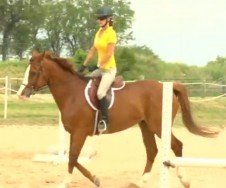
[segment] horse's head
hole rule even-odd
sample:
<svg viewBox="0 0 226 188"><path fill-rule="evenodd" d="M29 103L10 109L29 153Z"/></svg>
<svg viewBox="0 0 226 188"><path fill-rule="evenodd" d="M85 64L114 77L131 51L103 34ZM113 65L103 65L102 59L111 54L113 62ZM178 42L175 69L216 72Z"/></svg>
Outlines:
<svg viewBox="0 0 226 188"><path fill-rule="evenodd" d="M51 52L38 53L37 51L33 51L32 54L32 56L30 60L29 65L25 73L25 74L22 85L21 86L17 94L18 94L20 98L25 99L25 98L29 98L31 94L33 94L41 88L47 85L48 80L47 79L45 76L45 71L43 71L43 64L44 58L51 55Z"/></svg>

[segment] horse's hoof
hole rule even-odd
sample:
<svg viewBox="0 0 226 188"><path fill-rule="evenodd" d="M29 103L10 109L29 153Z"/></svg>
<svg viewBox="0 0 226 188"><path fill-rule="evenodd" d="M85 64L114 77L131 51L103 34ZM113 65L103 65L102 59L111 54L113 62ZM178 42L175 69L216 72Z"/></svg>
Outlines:
<svg viewBox="0 0 226 188"><path fill-rule="evenodd" d="M69 188L69 183L64 183L66 184L63 183L59 185L58 184L57 188Z"/></svg>
<svg viewBox="0 0 226 188"><path fill-rule="evenodd" d="M190 184L191 183L187 182L183 184L184 188L190 188Z"/></svg>
<svg viewBox="0 0 226 188"><path fill-rule="evenodd" d="M99 177L98 179L95 175L94 178L94 185L95 183L96 187L100 187L100 182Z"/></svg>
<svg viewBox="0 0 226 188"><path fill-rule="evenodd" d="M127 188L141 188L141 187L134 183L130 183Z"/></svg>
<svg viewBox="0 0 226 188"><path fill-rule="evenodd" d="M180 180L182 184L184 187L185 188L190 188L190 182L182 178L180 178Z"/></svg>

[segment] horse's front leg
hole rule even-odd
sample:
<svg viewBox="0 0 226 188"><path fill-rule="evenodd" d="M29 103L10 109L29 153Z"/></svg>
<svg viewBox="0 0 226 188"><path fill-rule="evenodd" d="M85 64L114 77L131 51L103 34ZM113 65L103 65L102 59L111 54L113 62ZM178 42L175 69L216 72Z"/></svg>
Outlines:
<svg viewBox="0 0 226 188"><path fill-rule="evenodd" d="M69 155L68 170L69 174L72 174L73 172L73 168L75 167L86 177L97 186L99 187L100 185L99 179L95 176L93 175L85 168L80 164L79 165L78 159L79 155L84 144L87 136L83 131L75 130L77 131L70 135L70 142Z"/></svg>

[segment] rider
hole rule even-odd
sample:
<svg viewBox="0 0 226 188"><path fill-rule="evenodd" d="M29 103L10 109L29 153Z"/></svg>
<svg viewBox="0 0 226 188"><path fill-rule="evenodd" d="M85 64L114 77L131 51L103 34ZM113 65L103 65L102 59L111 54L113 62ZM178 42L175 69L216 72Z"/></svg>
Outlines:
<svg viewBox="0 0 226 188"><path fill-rule="evenodd" d="M116 64L114 56L115 46L116 46L117 38L116 33L112 26L113 22L112 15L113 17L113 11L109 7L105 7L105 6L98 9L96 13L97 24L98 23L100 27L95 36L94 43L89 52L82 66L78 72L82 72L86 69L88 64L97 52L98 58L97 69L92 72L90 76L97 77L101 76L100 86L98 87L97 96L99 100L100 109L102 116L102 118L98 124L98 129L100 133L102 133L107 130L108 120L108 107L106 98L106 94L111 85L115 78L117 70L116 68Z"/></svg>

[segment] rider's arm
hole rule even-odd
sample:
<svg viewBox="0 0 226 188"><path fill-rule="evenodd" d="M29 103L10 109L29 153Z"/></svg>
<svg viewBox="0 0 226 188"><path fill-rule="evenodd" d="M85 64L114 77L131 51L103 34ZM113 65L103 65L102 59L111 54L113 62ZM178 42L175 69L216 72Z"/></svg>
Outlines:
<svg viewBox="0 0 226 188"><path fill-rule="evenodd" d="M97 49L93 46L88 53L86 58L83 64L85 66L87 66L90 61L94 56L95 55L97 50L95 50Z"/></svg>

